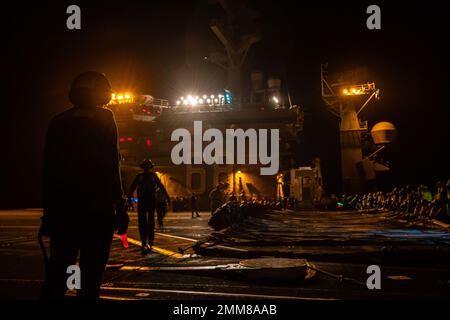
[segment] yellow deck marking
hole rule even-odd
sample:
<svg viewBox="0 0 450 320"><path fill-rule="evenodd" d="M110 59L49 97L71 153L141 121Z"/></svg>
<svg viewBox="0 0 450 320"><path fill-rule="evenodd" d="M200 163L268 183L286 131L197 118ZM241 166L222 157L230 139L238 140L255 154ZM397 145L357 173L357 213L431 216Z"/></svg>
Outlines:
<svg viewBox="0 0 450 320"><path fill-rule="evenodd" d="M180 258L184 258L185 256L177 252L155 246L152 246L152 251L175 258L179 259ZM128 237L127 238L128 242L134 245L141 247L142 245L141 241ZM114 237L120 239L120 236L118 235L114 235Z"/></svg>
<svg viewBox="0 0 450 320"><path fill-rule="evenodd" d="M438 220L434 219L432 219L432 222L437 225L444 228L449 229L450 229L450 225Z"/></svg>
<svg viewBox="0 0 450 320"><path fill-rule="evenodd" d="M402 281L403 280L411 280L413 279L407 276L401 275L394 275L392 276L387 276L389 279Z"/></svg>

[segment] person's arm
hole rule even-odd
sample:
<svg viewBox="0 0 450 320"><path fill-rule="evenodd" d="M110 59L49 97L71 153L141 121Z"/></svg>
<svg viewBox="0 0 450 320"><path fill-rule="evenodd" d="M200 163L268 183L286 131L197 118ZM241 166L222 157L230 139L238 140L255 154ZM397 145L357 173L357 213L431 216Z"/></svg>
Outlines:
<svg viewBox="0 0 450 320"><path fill-rule="evenodd" d="M154 175L156 184L164 194L169 204L170 202L171 201L168 193L166 189L159 178L155 173Z"/></svg>
<svg viewBox="0 0 450 320"><path fill-rule="evenodd" d="M52 177L52 165L53 151L52 128L52 124L51 122L48 128L45 139L44 150L44 164L43 183L44 181L43 190L43 211L44 215L48 214L50 194L51 183Z"/></svg>
<svg viewBox="0 0 450 320"><path fill-rule="evenodd" d="M111 191L112 201L115 207L115 229L119 235L127 233L129 222L126 199L124 195L122 184L120 166L120 162L121 158L118 143L118 137L117 126L113 115L111 111L109 111L108 134L108 147L110 151L109 156L111 158L106 160L110 163L111 187L112 187Z"/></svg>
<svg viewBox="0 0 450 320"><path fill-rule="evenodd" d="M120 153L118 142L118 135L117 126L113 115L111 111L111 122L110 126L111 126L110 136L112 156L112 176L113 198L114 204L119 205L123 205L125 201L121 178L120 163L121 158Z"/></svg>
<svg viewBox="0 0 450 320"><path fill-rule="evenodd" d="M40 234L45 235L50 235L51 216L50 203L52 196L52 186L54 182L54 173L55 168L54 157L55 157L54 150L55 143L54 138L54 120L52 120L48 127L45 139L44 152L44 161L43 184L43 214L41 218L41 225Z"/></svg>
<svg viewBox="0 0 450 320"><path fill-rule="evenodd" d="M130 200L133 196L135 190L136 190L138 182L138 179L139 175L137 175L134 179L128 191L128 197Z"/></svg>

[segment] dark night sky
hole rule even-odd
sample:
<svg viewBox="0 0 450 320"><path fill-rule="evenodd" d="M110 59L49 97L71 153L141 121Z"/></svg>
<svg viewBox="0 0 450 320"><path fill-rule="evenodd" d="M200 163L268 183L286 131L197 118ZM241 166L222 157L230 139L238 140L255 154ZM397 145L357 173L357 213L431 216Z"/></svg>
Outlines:
<svg viewBox="0 0 450 320"><path fill-rule="evenodd" d="M201 59L218 44L208 27L209 18L221 12L211 1L165 1L82 2L77 1L52 3L39 0L2 10L3 71L6 81L2 102L1 128L3 141L1 169L1 186L0 207L40 206L42 151L46 126L53 115L69 107L67 92L71 79L78 73L92 68L107 74L114 87L141 91L159 97L171 99L194 89L210 91L221 87L224 76L218 68L204 63ZM438 179L450 179L448 147L450 139L448 124L450 114L448 96L450 20L448 1L409 2L404 1L376 2L382 9L382 30L370 31L365 27L366 9L373 1L350 2L279 1L249 1L250 6L260 12L263 40L252 48L249 54L247 68L262 68L267 75L279 75L288 81L293 100L307 109L307 131L305 135L305 158L315 155L321 156L324 163L324 174L331 189L338 187L336 164L338 160L337 122L325 109L320 97L320 62L329 62L331 69L338 70L367 65L373 79L381 89L381 100L366 110L363 115L370 125L382 120L392 121L398 128L399 138L382 156L392 163L392 176L401 184L433 183ZM66 8L70 4L79 4L82 11L82 31L70 31L65 28Z"/></svg>

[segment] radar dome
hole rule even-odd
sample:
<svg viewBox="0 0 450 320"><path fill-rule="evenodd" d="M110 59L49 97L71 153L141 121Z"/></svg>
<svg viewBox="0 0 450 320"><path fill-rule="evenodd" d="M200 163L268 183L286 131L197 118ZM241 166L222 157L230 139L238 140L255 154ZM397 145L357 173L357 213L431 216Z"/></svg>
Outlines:
<svg viewBox="0 0 450 320"><path fill-rule="evenodd" d="M396 136L396 132L397 132L395 127L392 123L388 122L380 122L376 124L375 124L371 130L371 135L373 140L375 144L387 144L393 142Z"/></svg>

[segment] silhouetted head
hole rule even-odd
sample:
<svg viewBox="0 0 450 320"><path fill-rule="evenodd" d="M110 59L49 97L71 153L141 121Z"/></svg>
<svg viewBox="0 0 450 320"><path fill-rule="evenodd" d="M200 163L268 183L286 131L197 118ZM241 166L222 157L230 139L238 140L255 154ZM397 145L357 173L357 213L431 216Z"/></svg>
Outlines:
<svg viewBox="0 0 450 320"><path fill-rule="evenodd" d="M153 162L149 159L145 159L141 162L140 167L144 170L149 170L153 168L154 166Z"/></svg>
<svg viewBox="0 0 450 320"><path fill-rule="evenodd" d="M89 71L80 74L74 79L71 85L69 96L70 101L77 107L93 107L102 106L106 104L110 101L112 92L110 83L109 82L105 75L95 71Z"/></svg>

